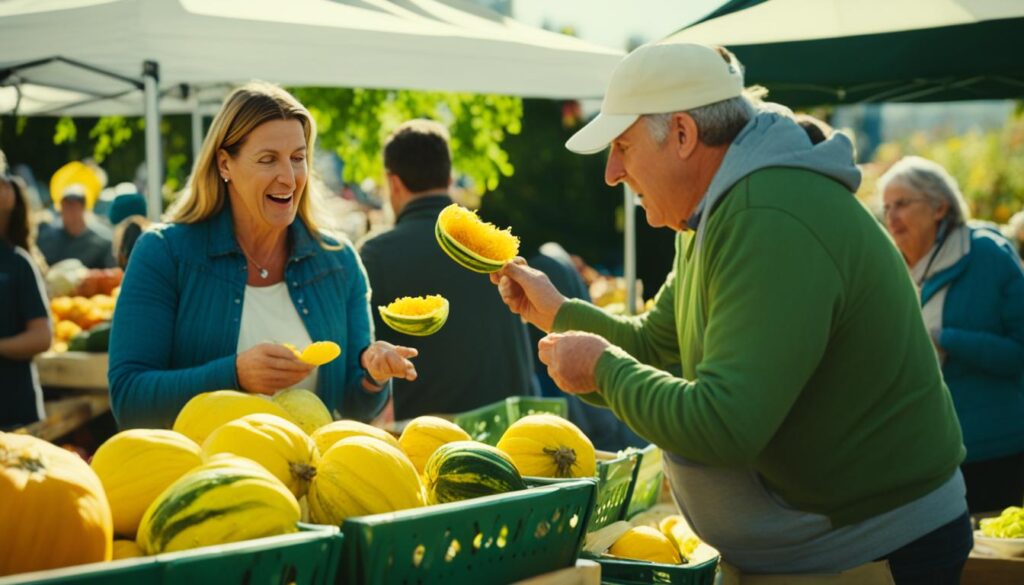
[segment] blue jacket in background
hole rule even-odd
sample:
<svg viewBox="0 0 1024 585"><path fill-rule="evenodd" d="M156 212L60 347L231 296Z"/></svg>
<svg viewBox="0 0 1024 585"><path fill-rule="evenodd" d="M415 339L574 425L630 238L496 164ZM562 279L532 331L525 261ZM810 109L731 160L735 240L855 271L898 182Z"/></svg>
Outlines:
<svg viewBox="0 0 1024 585"><path fill-rule="evenodd" d="M202 223L162 225L140 237L130 257L115 312L110 344L109 383L112 410L120 427L170 428L178 412L191 397L206 391L238 388L235 363L247 274L246 260L236 241L230 208L227 204L215 215ZM369 420L382 409L390 394L390 382L381 393L368 393L360 385L364 372L358 361L362 351L371 343L373 334L365 272L351 245L346 242L337 250L324 249L312 236L300 218L289 227L290 255L284 273L290 296L312 339L336 341L342 349L341 357L319 368L317 393L336 417ZM325 244L336 245L336 241L322 235Z"/></svg>
<svg viewBox="0 0 1024 585"><path fill-rule="evenodd" d="M970 229L970 251L954 265L928 278L922 285L922 305L945 285L949 286L943 309L943 318L939 344L947 354L942 370L951 393L962 428L967 454L966 462L982 461L1024 452L1024 271L1013 247L994 231L981 227Z"/></svg>

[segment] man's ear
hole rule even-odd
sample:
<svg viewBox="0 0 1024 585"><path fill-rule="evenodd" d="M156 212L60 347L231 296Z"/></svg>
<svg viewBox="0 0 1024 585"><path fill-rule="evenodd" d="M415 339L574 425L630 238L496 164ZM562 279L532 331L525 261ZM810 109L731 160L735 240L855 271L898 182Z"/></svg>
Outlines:
<svg viewBox="0 0 1024 585"><path fill-rule="evenodd" d="M403 181L401 179L397 174L388 172L386 174L388 185L390 195L396 195L401 194L407 191Z"/></svg>
<svg viewBox="0 0 1024 585"><path fill-rule="evenodd" d="M685 160L691 157L698 144L699 139L697 126L692 117L686 113L676 113L672 117L668 139L676 150L678 155L681 159Z"/></svg>

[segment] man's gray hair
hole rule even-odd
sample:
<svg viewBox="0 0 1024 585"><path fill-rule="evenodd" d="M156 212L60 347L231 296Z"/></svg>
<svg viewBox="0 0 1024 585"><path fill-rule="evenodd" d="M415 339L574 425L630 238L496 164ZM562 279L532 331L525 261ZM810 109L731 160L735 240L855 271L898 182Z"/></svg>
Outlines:
<svg viewBox="0 0 1024 585"><path fill-rule="evenodd" d="M756 114L757 108L753 100L745 94L736 97L699 107L683 112L674 112L658 114L649 114L642 116L646 123L651 136L659 146L664 143L668 135L673 116L678 113L687 113L696 123L699 141L708 146L720 146L730 144L744 127Z"/></svg>
<svg viewBox="0 0 1024 585"><path fill-rule="evenodd" d="M881 196L890 184L902 186L913 190L921 194L932 208L936 209L944 202L948 204L947 218L952 227L964 225L970 217L970 211L955 178L951 176L945 168L933 161L917 156L906 156L896 163L880 177L877 186L877 193Z"/></svg>

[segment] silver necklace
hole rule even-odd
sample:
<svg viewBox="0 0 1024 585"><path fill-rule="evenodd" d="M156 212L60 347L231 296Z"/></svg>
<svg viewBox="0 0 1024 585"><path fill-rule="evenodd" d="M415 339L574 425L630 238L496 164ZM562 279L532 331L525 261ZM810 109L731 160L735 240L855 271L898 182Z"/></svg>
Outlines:
<svg viewBox="0 0 1024 585"><path fill-rule="evenodd" d="M238 243L240 248L243 252L246 257L259 271L259 275L261 279L267 279L269 275L269 270L256 261L254 258L239 241Z"/></svg>

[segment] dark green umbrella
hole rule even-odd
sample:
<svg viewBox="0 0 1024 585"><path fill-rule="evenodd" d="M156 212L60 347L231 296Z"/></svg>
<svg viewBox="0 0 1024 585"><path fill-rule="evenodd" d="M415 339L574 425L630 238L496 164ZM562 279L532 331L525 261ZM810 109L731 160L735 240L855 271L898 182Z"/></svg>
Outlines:
<svg viewBox="0 0 1024 585"><path fill-rule="evenodd" d="M770 99L794 108L826 104L911 101L927 102L1024 97L1024 0L731 0L706 17L665 39L723 45L733 51L746 68L746 83L768 87Z"/></svg>

